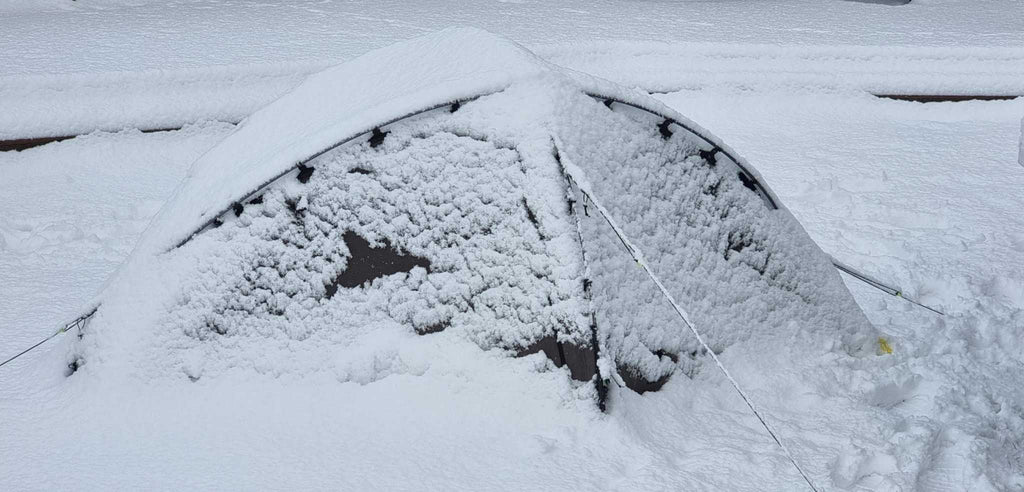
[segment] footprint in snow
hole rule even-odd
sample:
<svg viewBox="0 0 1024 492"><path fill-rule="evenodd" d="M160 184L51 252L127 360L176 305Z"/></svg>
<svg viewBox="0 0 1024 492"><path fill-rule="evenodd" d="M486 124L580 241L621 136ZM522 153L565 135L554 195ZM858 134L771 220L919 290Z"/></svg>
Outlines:
<svg viewBox="0 0 1024 492"><path fill-rule="evenodd" d="M832 467L831 476L833 482L838 488L845 489L867 487L873 490L899 490L896 483L887 476L900 471L896 457L886 453L872 452L863 448L857 447L853 449L848 449L839 455Z"/></svg>
<svg viewBox="0 0 1024 492"><path fill-rule="evenodd" d="M868 403L874 406L887 409L891 409L904 403L918 395L917 390L922 380L921 376L917 374L912 374L901 379L878 385L872 390L866 393L865 398Z"/></svg>

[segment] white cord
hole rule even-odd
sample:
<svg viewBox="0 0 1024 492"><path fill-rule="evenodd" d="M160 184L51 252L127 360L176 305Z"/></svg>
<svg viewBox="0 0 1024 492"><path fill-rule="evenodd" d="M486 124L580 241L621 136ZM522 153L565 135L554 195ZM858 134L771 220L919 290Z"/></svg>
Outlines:
<svg viewBox="0 0 1024 492"><path fill-rule="evenodd" d="M613 230L633 258L657 286L687 327L696 338L760 422L765 429L814 492L818 492L817 488L773 429L768 423L720 360L690 320L688 315L668 291L646 262L641 251L631 242L609 213L595 197L587 185L580 186L582 171L564 156L557 152L559 142L556 138L556 156L565 176L596 208Z"/></svg>

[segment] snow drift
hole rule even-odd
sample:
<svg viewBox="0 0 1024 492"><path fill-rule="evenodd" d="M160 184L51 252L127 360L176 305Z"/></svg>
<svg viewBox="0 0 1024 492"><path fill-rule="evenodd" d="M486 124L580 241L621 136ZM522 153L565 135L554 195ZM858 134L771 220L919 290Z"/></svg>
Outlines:
<svg viewBox="0 0 1024 492"><path fill-rule="evenodd" d="M832 334L836 344L851 353L865 351L875 332L844 287L830 262L753 170L730 149L685 118L643 94L546 63L518 45L482 31L456 28L382 49L319 73L254 115L198 161L101 297L102 307L72 354L85 377L111 373L144 379L177 378L200 379L252 373L289 378L326 373L340 381L370 383L393 374L421 374L431 361L414 353L415 339L442 333L517 357L541 352L586 394L601 399L604 381L616 380L639 392L656 390L675 374L693 372L700 351L606 225L561 174L560 160L572 161L586 173L589 183L718 350L751 336L790 338L809 331Z"/></svg>

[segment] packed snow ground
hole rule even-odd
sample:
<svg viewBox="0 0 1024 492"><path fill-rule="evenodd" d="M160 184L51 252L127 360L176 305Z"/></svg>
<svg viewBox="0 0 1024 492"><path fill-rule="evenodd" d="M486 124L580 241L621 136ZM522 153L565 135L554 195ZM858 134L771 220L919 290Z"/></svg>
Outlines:
<svg viewBox="0 0 1024 492"><path fill-rule="evenodd" d="M662 68L679 53L638 64L633 43L623 43L595 63L566 52L561 59L605 76L662 90L687 88L662 99L711 130L753 162L823 249L951 313L943 319L856 283L849 284L863 310L892 339L895 354L856 362L815 356L814 339L784 345L738 345L722 357L767 412L820 485L843 490L1019 490L1024 487L1021 363L1024 353L1024 217L1020 215L1024 169L1017 165L1021 102L919 104L877 100L827 84L776 84L772 73L721 74L722 57L703 57L704 74ZM530 363L497 356L481 364L477 346L444 337L423 340L423 353L444 354L423 377L390 377L366 386L329 381L277 382L230 381L214 385L98 387L64 391L65 379L52 367L66 352L67 336L0 371L0 490L138 488L158 482L166 488L371 488L494 489L505 488L799 490L802 484L722 378L708 370L693 380L678 378L662 393L640 397L620 391L608 417L569 397L564 375L536 372ZM226 77L201 79L169 104L178 124L196 121L219 95L198 103L187 96L234 79L240 84L219 94L252 94L214 107L239 118L300 79L283 60L293 60L302 71L449 23L488 24L556 59L561 40L621 38L678 42L701 41L829 45L803 67L813 76L837 79L821 67L831 53L877 53L857 45L920 45L929 56L951 49L898 81L946 77L961 89L993 89L1012 84L1021 50L1020 2L930 1L906 10L850 4L822 11L820 2L714 2L649 4L663 30L638 27L635 4L622 13L594 8L570 21L544 4L490 3L488 8L542 13L517 24L472 11L393 9L331 13L342 3L238 4L247 14L219 12L203 1L183 23L167 22L161 2L104 1L116 10L97 12L80 2L7 2L0 37L7 63L0 91L5 108L42 88L21 115L79 126L90 113L118 127L154 107L116 100L123 88L153 102L151 86L124 84L138 76L174 89L207 64L272 63L222 69ZM232 129L225 124L203 124L178 132L96 134L0 158L0 355L12 354L48 335L97 291L193 161ZM72 118L59 117L62 92L87 89L96 78L110 78ZM254 71L271 73L270 88L247 91L243 76ZM743 56L762 48L715 44L708 51ZM777 64L781 72L816 49L803 46ZM263 29L248 22L256 11L278 21ZM874 65L883 77L887 65L898 70L906 56ZM229 43L193 44L202 31ZM69 17L54 16L38 6L70 9ZM142 75L97 73L152 68ZM771 73L772 57L752 57ZM39 101L54 105L39 116ZM743 3L756 11L738 15Z"/></svg>

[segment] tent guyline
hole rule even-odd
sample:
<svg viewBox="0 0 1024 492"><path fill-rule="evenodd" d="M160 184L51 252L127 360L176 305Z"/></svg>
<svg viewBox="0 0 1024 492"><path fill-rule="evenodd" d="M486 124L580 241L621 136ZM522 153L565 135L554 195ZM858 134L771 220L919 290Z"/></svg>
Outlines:
<svg viewBox="0 0 1024 492"><path fill-rule="evenodd" d="M711 150L703 150L699 152L702 158L714 163L718 152L737 166L740 171L739 176L746 186L761 196L766 205L773 209L779 209L778 205L772 197L757 180L750 177L750 173L741 163L741 159L731 153L730 150L721 146L698 131L678 121L666 118L658 127L663 136L667 138L672 135L672 126L677 126L711 146ZM831 256L832 264L839 270L877 289L936 313L945 316L944 312L905 296L902 289L890 286L841 262ZM613 103L625 105L660 116L645 108L613 98L604 98L605 105L611 108ZM591 97L600 98L601 96L591 94Z"/></svg>
<svg viewBox="0 0 1024 492"><path fill-rule="evenodd" d="M64 325L54 333L30 347L0 363L1 367L31 351L57 336L70 330L76 328L80 331L85 328L93 314L98 310L98 305L89 311L70 322Z"/></svg>
<svg viewBox="0 0 1024 492"><path fill-rule="evenodd" d="M555 159L570 186L580 191L584 198L592 204L610 227L629 254L655 284L684 324L695 337L702 347L710 356L770 436L797 470L812 491L818 492L819 490L796 460L794 456L779 438L777 433L767 421L708 344L692 322L686 312L669 292L647 263L641 251L629 239L603 206L586 187L580 186L581 180L585 183L583 171L558 152L558 138L553 136Z"/></svg>
<svg viewBox="0 0 1024 492"><path fill-rule="evenodd" d="M460 99L435 105L394 118L374 127L369 131L358 133L316 153L263 183L240 200L234 201L230 207L209 219L196 230L169 249L179 248L196 236L219 222L221 214L233 212L237 214L242 204L258 199L267 186L298 169L300 173L305 170L312 171L305 164L333 149L369 134L371 139L374 135L386 133L380 130L389 125L408 118L443 108L455 113L465 102L476 100L479 96ZM711 147L711 150L701 150L702 157L716 160L715 155L719 153L736 166L742 176L752 179L753 187L748 187L760 196L768 207L775 209L779 208L769 192L765 190L757 180L752 178L739 159L730 150L683 123L666 117L650 109L602 94L588 93L589 97L602 101L610 110L613 104L620 104L664 118L658 128L671 135L674 126L698 138ZM866 274L860 272L832 257L832 263L839 270L881 291L941 315L946 315L942 311L926 305L904 295L902 289L890 286ZM1 367L73 327L84 328L85 324L98 309L97 305L84 314L65 324L63 328L50 336L0 364Z"/></svg>
<svg viewBox="0 0 1024 492"><path fill-rule="evenodd" d="M889 286L874 278L868 275L858 271L831 256L832 264L840 271L875 288L888 294L905 300L920 307L924 308L945 317L945 313L935 308L926 305L904 295L901 289Z"/></svg>
<svg viewBox="0 0 1024 492"><path fill-rule="evenodd" d="M720 153L740 170L738 175L747 187L759 195L767 206L772 209L778 209L779 205L775 201L771 194L767 192L759 181L751 177L751 173L742 165L742 161L727 148L714 141L695 129L690 127L683 123L666 117L658 126L659 131L666 139L672 135L674 126L681 128L693 136L701 140L711 147L710 150L700 150L699 155L710 162L716 162L716 154ZM831 256L832 264L840 271L877 289L938 314L945 316L944 312L919 302L904 295L903 290L886 284L843 263ZM620 104L653 114L660 117L661 115L646 108L611 97L589 94L596 99L603 99L605 105L611 109L613 104Z"/></svg>

